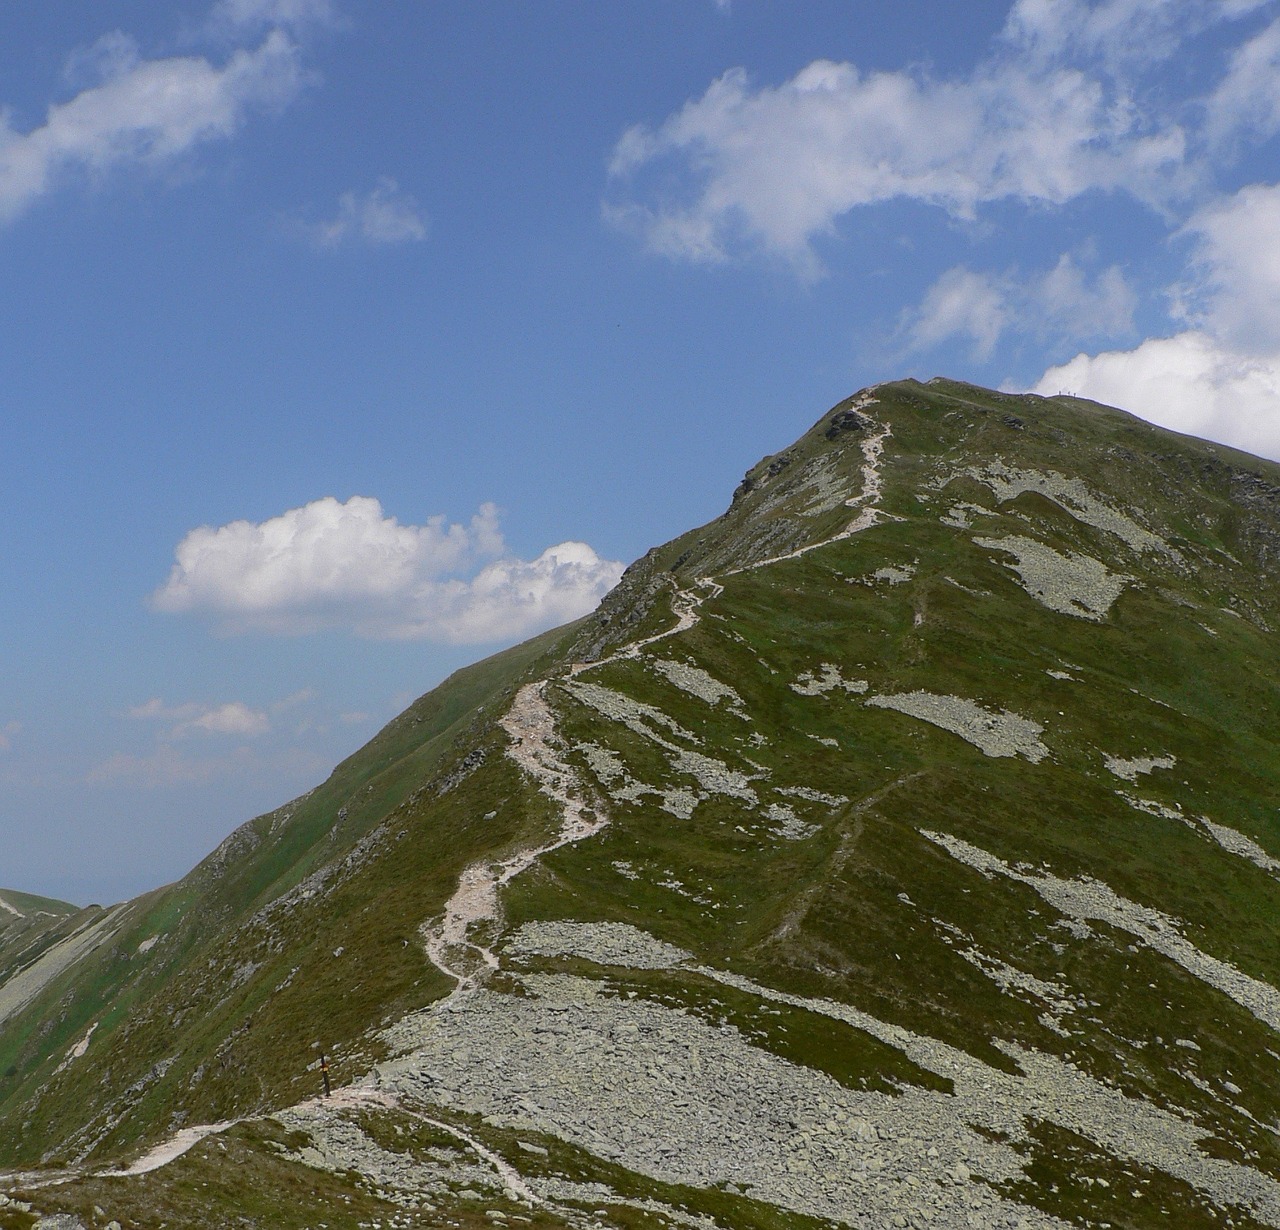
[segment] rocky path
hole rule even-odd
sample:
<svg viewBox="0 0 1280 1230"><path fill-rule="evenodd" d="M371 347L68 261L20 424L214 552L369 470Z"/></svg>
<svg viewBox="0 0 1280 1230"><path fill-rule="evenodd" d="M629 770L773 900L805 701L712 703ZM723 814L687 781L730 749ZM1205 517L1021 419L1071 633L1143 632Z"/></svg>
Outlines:
<svg viewBox="0 0 1280 1230"><path fill-rule="evenodd" d="M546 679L521 687L509 711L499 722L511 740L507 753L559 809L561 820L557 834L544 844L524 849L502 861L479 860L466 868L440 919L428 925L424 933L428 956L442 971L458 980L449 1002L473 989L487 972L499 966L493 951L474 934L484 926L500 919L499 890L549 852L592 836L609 822L603 811L587 806L583 787L574 768L560 755L555 717L545 697Z"/></svg>

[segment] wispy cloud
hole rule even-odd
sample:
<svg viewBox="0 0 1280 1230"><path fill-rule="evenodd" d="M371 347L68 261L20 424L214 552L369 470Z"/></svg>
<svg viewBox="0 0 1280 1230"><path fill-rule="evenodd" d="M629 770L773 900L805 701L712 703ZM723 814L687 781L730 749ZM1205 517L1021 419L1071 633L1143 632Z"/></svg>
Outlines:
<svg viewBox="0 0 1280 1230"><path fill-rule="evenodd" d="M338 10L333 0L219 0L211 14L209 24L211 29L236 32L274 27L299 30L309 27L330 27L339 23Z"/></svg>
<svg viewBox="0 0 1280 1230"><path fill-rule="evenodd" d="M919 306L905 314L899 326L909 351L923 351L956 337L970 339L975 359L987 360L1002 337L1011 332L1044 341L1080 343L1092 339L1115 337L1132 331L1137 295L1118 266L1110 266L1090 278L1071 254L1063 254L1053 268L1042 274L1026 276L1014 271L997 274L976 272L960 266L947 271L930 287Z"/></svg>
<svg viewBox="0 0 1280 1230"><path fill-rule="evenodd" d="M604 214L659 254L697 262L722 262L760 255L782 261L806 279L825 271L815 246L855 209L893 200L921 201L966 221L997 201L1057 207L1096 191L1125 194L1163 213L1205 187L1208 166L1230 156L1230 143L1242 127L1264 136L1280 127L1280 26L1243 45L1210 99L1171 96L1160 70L1165 59L1205 29L1262 8L1262 0L1191 0L1178 4L1131 0L1019 0L986 58L969 73L942 79L923 70L865 71L851 63L817 59L781 85L756 85L742 68L730 70L659 125L635 125L615 144Z"/></svg>
<svg viewBox="0 0 1280 1230"><path fill-rule="evenodd" d="M913 73L864 73L851 64L817 60L781 86L754 88L743 70L731 70L658 128L632 127L616 145L609 169L614 191L604 206L607 218L637 233L657 253L695 261L720 262L757 253L781 259L806 278L823 272L813 241L833 233L838 220L856 208L906 197L934 205L959 218L973 218L982 204L1008 199L1058 206L1092 189L1123 189L1147 201L1163 198L1182 175L1186 137L1175 123L1149 130L1116 109L1096 82L1063 68L1034 74L1024 67L1002 66L965 81L938 81Z"/></svg>
<svg viewBox="0 0 1280 1230"><path fill-rule="evenodd" d="M229 0L214 11L246 34L249 15L256 14L256 45L236 47L218 62L199 55L145 58L134 40L116 31L68 59L68 79L84 85L72 98L49 105L43 122L25 131L16 129L9 114L0 112L0 222L9 222L58 185L85 176L96 178L125 167L159 168L188 156L202 145L231 138L255 111L278 109L294 99L306 80L299 45L290 27L305 12L325 8L313 0Z"/></svg>
<svg viewBox="0 0 1280 1230"><path fill-rule="evenodd" d="M394 179L384 176L368 193L347 192L340 197L337 212L333 217L319 222L299 224L301 233L318 247L331 248L354 242L383 246L423 240L427 234L427 221L419 206L412 196L402 190Z"/></svg>
<svg viewBox="0 0 1280 1230"><path fill-rule="evenodd" d="M291 748L265 753L243 746L224 754L195 754L173 744L163 743L143 754L120 753L101 761L86 774L85 780L89 785L151 790L203 786L224 779L259 780L276 784L282 781L303 781L324 770L325 762L319 755L301 748Z"/></svg>
<svg viewBox="0 0 1280 1230"><path fill-rule="evenodd" d="M370 497L353 497L344 503L327 496L258 524L244 521L193 530L179 543L169 579L151 597L156 610L213 616L224 632L309 633L332 627L380 639L425 639L457 643L482 643L518 637L573 619L591 610L621 576L621 563L602 559L585 543L565 542L549 548L532 561L506 556L495 505L485 503L466 527L435 516L420 526L401 524Z"/></svg>
<svg viewBox="0 0 1280 1230"><path fill-rule="evenodd" d="M22 724L14 719L0 726L0 752L11 750L14 737L22 730Z"/></svg>
<svg viewBox="0 0 1280 1230"><path fill-rule="evenodd" d="M180 740L194 733L248 737L264 734L272 727L267 713L237 701L211 705L190 702L174 706L166 706L158 696L130 709L127 715L132 719L158 722L165 725L163 737L170 740Z"/></svg>

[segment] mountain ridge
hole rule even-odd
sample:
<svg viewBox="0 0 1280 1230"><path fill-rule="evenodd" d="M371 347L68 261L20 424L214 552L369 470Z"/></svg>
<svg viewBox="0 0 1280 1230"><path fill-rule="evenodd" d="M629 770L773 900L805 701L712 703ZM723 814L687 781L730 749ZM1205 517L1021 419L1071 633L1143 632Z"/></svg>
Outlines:
<svg viewBox="0 0 1280 1230"><path fill-rule="evenodd" d="M485 1149L510 1169L489 1198L431 1171L422 1149L394 1150L420 1187L466 1223L495 1205L574 1225L596 1198L620 1224L660 1224L681 1208L726 1224L992 1224L1280 1224L1275 1041L1280 955L1266 921L1279 869L1273 722L1280 661L1268 638L1280 517L1280 467L1073 399L1019 396L941 380L875 386L837 404L798 442L751 467L724 515L637 560L596 614L451 677L303 798L238 830L181 883L87 919L103 940L0 1027L0 1146L15 1163L74 1164L79 1178L42 1196L82 1214L96 1165L192 1123L249 1117L310 1174L335 1176L336 1115L284 1108L315 1087L312 1040L367 1092L355 1114L367 1142L410 1108L437 1148ZM731 1149L691 1112L671 1118L681 1081L724 1123L738 1116L750 1144ZM173 1196L182 1168L214 1165L213 1144L135 1184L152 1202ZM527 1095L494 1083L518 1038ZM234 1137L252 1175L273 1151L259 1138ZM637 1047L650 1046L679 1082L635 1068ZM406 1190L381 1179L345 1193L379 1201ZM787 1087L832 1108L816 1120ZM678 1163L660 1149L662 1136L684 1142Z"/></svg>

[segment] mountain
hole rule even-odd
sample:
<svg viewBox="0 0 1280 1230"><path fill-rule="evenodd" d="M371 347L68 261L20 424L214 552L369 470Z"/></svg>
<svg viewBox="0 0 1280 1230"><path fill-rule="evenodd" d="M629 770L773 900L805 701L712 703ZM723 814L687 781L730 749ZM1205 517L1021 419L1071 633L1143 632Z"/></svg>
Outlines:
<svg viewBox="0 0 1280 1230"><path fill-rule="evenodd" d="M461 671L413 706L311 793L240 828L182 882L106 910L50 905L26 942L0 917L0 1164L8 1167L0 1226L353 1226L864 1227L1280 1227L1280 644L1280 466L1156 428L1119 411L1075 399L1015 396L939 379L874 386L835 406L800 441L749 470L724 516L645 555L592 616Z"/></svg>

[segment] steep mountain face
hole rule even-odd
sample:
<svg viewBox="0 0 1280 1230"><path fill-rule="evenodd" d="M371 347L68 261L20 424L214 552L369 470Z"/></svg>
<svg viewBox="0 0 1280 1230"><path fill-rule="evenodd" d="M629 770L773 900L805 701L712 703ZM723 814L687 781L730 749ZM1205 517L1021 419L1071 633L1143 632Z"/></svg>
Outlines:
<svg viewBox="0 0 1280 1230"><path fill-rule="evenodd" d="M638 560L594 616L462 672L419 702L311 794L242 828L183 882L110 910L52 913L25 946L0 921L0 1162L17 1168L0 1224L236 1225L822 1226L1280 1226L1280 760L1278 746L1280 467L1069 398L1010 397L950 381L905 382L868 389L831 410L800 442L751 469L725 515ZM323 1051L336 1096L319 1099Z"/></svg>

